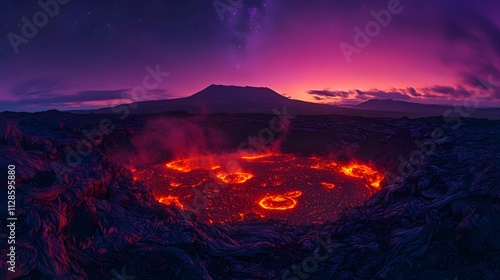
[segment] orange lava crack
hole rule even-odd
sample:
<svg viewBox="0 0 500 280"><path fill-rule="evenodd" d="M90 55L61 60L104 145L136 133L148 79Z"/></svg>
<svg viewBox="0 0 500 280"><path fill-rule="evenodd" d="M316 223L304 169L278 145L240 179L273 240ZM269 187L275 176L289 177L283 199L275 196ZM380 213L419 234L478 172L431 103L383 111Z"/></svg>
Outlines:
<svg viewBox="0 0 500 280"><path fill-rule="evenodd" d="M384 177L381 173L369 167L369 166L357 164L350 164L352 165L342 167L341 170L345 175L357 178L363 178L368 181L371 186L375 188L380 188L380 184Z"/></svg>
<svg viewBox="0 0 500 280"><path fill-rule="evenodd" d="M183 205L180 202L178 198L179 197L171 196L158 196L156 198L158 202L166 205L174 205L180 208L180 209L184 209Z"/></svg>
<svg viewBox="0 0 500 280"><path fill-rule="evenodd" d="M294 208L297 204L298 203L296 199L294 199L302 195L302 191L293 191L291 192L287 192L286 194L282 195L275 195L267 196L260 200L258 204L263 208L265 209L272 210L286 210Z"/></svg>

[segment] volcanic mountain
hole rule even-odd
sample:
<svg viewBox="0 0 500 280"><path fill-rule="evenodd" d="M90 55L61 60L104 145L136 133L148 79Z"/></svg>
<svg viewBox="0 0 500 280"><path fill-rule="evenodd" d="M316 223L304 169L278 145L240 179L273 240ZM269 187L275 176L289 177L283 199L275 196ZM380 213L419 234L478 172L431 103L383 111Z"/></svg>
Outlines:
<svg viewBox="0 0 500 280"><path fill-rule="evenodd" d="M151 114L169 111L185 111L189 113L267 113L272 114L274 109L282 110L284 106L295 114L317 115L328 114L335 114L356 115L357 110L346 108L335 107L333 106L289 99L266 87L244 87L216 85L212 85L195 94L184 98L136 102L130 105L131 113L138 114ZM85 111L79 110L70 112L77 113L86 113L109 114L117 113L118 109L105 108L95 110Z"/></svg>
<svg viewBox="0 0 500 280"><path fill-rule="evenodd" d="M402 106L399 101L385 100L371 100L352 107L342 107L290 99L266 87L234 86L212 85L186 98L134 102L127 106L131 114L153 114L171 111L184 111L191 114L204 113L257 113L272 114L276 110L281 110L285 107L290 114L313 115L338 115L368 117L379 117L388 118L442 116L450 107L435 105L428 105L404 102L406 106ZM93 110L75 110L69 112L81 114L91 113L100 114L122 114L125 110L118 108L122 105L111 108L104 108ZM483 117L492 119L500 117L500 109L476 109L472 117Z"/></svg>

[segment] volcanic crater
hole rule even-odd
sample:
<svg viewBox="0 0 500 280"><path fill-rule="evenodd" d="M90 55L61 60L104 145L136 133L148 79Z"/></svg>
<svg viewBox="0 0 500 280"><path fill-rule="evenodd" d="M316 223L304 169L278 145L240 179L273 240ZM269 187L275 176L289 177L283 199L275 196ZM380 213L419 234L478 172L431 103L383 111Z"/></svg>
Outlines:
<svg viewBox="0 0 500 280"><path fill-rule="evenodd" d="M457 273L465 279L495 279L500 273L500 240L499 141L500 125L498 121L462 119L459 129L440 118L408 119L391 119L332 116L298 116L291 121L289 130L276 136L271 149L252 153L239 153L238 146L269 125L270 114L220 114L194 115L178 112L139 116L133 115L124 120L115 115L78 115L54 111L33 114L7 112L1 113L0 162L3 166L16 165L16 187L18 219L17 239L20 245L18 275L22 279L111 279L125 266L127 274L142 279L291 279L290 272L326 245L329 251L309 274L310 279L453 279ZM113 125L113 131L89 140L84 131L92 132L103 119ZM80 154L85 140L94 143L91 152ZM425 155L417 161L408 160L415 151ZM222 131L226 134L221 138L216 131Z"/></svg>
<svg viewBox="0 0 500 280"><path fill-rule="evenodd" d="M278 153L246 154L208 155L174 160L143 169L131 168L134 179L142 181L154 191L156 197L161 203L177 206L188 211L203 207L203 211L198 212L201 219L210 223L227 223L257 219L286 219L289 223L302 224L318 223L335 219L342 210L359 205L380 188L380 184L384 177L382 173L367 165L357 162L343 163L317 156L308 156ZM207 198L197 197L192 190L198 188L203 192Z"/></svg>

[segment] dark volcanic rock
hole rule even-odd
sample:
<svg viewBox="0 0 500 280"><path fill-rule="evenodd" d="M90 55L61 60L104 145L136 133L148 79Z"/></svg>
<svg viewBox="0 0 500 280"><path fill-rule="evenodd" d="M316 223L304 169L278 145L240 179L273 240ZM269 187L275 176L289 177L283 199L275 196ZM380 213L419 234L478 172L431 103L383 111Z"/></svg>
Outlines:
<svg viewBox="0 0 500 280"><path fill-rule="evenodd" d="M0 113L0 166L16 165L16 213L19 219L16 230L17 264L15 276L21 279L125 279L132 274L137 279L301 279L293 270L298 267L303 279L456 279L500 279L500 122L464 119L457 130L438 118L420 119L369 119L329 116L298 116L293 120L291 130L281 144L283 152L318 153L339 158L357 158L375 163L388 171L387 180L382 189L363 205L344 212L340 219L319 225L301 226L290 225L282 221L255 221L226 225L205 225L179 209L157 203L148 187L134 181L126 165L136 157L132 137L140 134L151 116L121 120L117 117L92 115L84 117L61 112L47 112L38 114ZM229 148L236 149L238 144L267 125L270 115L222 115L202 117L184 115L176 117L198 122L202 125L224 128L228 132ZM115 127L113 132L102 137L87 155L66 164L69 149L77 150L86 137L83 132L95 129L103 118L109 118ZM437 128L443 136L428 143L426 155L401 174L401 158L407 159L412 152L422 148L414 140L423 141L431 138ZM8 265L2 261L0 269L4 276ZM6 247L2 247L1 254L7 255ZM6 220L7 214L3 211L1 219ZM6 205L6 198L2 195L2 205ZM172 118L159 115L153 118ZM4 226L1 233L8 234Z"/></svg>

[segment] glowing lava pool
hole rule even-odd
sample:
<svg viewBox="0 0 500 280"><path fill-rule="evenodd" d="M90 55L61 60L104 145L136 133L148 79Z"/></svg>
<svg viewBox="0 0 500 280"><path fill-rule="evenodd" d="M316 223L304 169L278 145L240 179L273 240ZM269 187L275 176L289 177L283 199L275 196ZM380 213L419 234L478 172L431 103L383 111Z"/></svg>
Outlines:
<svg viewBox="0 0 500 280"><path fill-rule="evenodd" d="M359 205L380 188L380 183L384 178L381 172L366 164L354 163L346 164L318 157L311 157L287 154L270 153L257 155L237 155L201 156L194 158L180 159L157 165L147 169L138 170L132 169L135 179L143 182L151 188L159 202L169 205L174 205L184 210L195 212L199 219L211 223L226 223L249 220L270 219L284 219L296 224L318 223L335 219L343 209Z"/></svg>

